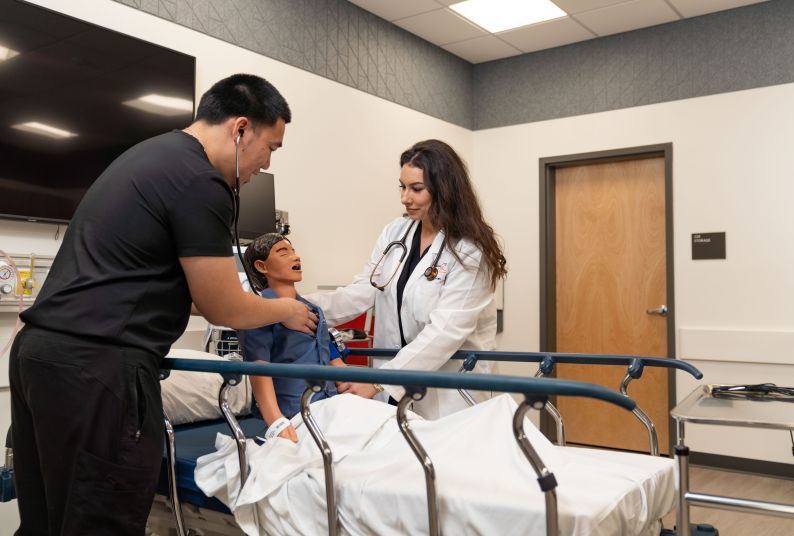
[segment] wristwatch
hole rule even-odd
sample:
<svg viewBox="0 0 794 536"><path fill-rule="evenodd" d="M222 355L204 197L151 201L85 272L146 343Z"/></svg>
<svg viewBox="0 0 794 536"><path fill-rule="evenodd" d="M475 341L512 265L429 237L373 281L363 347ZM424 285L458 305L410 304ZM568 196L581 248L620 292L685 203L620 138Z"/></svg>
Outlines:
<svg viewBox="0 0 794 536"><path fill-rule="evenodd" d="M376 391L376 393L380 393L384 391L384 387L380 384L377 383L373 384L372 384Z"/></svg>

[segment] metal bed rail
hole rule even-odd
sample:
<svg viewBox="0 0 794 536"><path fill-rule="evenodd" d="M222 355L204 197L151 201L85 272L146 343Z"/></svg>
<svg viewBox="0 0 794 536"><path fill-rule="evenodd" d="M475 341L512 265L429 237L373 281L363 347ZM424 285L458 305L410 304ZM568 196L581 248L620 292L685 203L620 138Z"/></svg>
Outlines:
<svg viewBox="0 0 794 536"><path fill-rule="evenodd" d="M220 373L227 384L234 385L240 381L243 375L251 375L305 379L308 385L301 401L301 415L322 454L324 461L329 535L334 536L338 533L338 519L333 471L333 454L319 427L311 415L309 404L311 394L326 381L345 381L403 386L406 391L398 404L397 419L400 430L422 466L425 476L427 495L429 534L436 536L440 533L435 487L435 473L432 461L412 431L406 416L407 407L413 400L422 400L428 388L466 389L515 393L523 395L524 399L514 414L513 424L514 436L522 451L535 471L540 488L544 493L546 505L546 532L548 536L558 536L558 521L556 491L556 479L528 440L524 431L524 417L529 408L542 409L546 404L549 396L581 396L605 401L631 411L636 407L635 402L627 396L597 385L573 381L542 378L522 378L513 376L389 370L349 367L342 368L313 365L279 364L216 360L200 360L176 358L165 358L161 366L163 370L161 377L167 377L169 370L177 370ZM242 432L231 412L224 412L238 445L238 453L242 461L245 456ZM185 534L180 510L174 507L178 530ZM242 469L248 465L241 461L241 486L247 476Z"/></svg>
<svg viewBox="0 0 794 536"><path fill-rule="evenodd" d="M703 375L696 367L687 362L673 359L622 355L543 352L477 351L461 350L452 355L450 359L463 360L459 372L471 372L478 361L517 362L535 362L539 365L534 377L547 377L553 374L556 364L609 365L620 365L627 366L627 370L622 378L618 387L621 394L628 397L628 387L631 381L640 379L646 367L657 367L680 370L686 372L697 379L701 379ZM646 429L648 436L650 455L659 456L658 436L654 423L640 407L636 406L632 411L635 416ZM566 445L564 419L552 402L546 402L545 409L555 422L557 433L557 444L562 446ZM393 358L400 349L366 348L349 349L349 356L367 356L381 358ZM468 405L475 405L475 400L466 389L457 389Z"/></svg>

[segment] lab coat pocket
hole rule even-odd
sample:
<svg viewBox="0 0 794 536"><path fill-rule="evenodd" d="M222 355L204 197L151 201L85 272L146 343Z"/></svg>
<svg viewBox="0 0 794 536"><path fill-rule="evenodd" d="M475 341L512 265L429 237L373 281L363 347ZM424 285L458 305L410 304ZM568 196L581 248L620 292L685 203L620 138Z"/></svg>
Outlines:
<svg viewBox="0 0 794 536"><path fill-rule="evenodd" d="M417 282L410 297L411 301L410 310L413 314L415 321L421 324L428 324L430 321L430 315L437 307L440 295L443 288L443 280L438 279L428 282L424 278Z"/></svg>

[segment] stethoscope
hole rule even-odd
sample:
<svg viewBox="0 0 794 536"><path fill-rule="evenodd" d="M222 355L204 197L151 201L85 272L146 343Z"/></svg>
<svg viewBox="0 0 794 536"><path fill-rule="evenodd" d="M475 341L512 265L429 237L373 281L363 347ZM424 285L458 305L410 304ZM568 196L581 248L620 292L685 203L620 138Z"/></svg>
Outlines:
<svg viewBox="0 0 794 536"><path fill-rule="evenodd" d="M238 135L235 140L235 187L233 188L234 210L234 238L238 257L245 273L249 289L253 292L252 278L248 268L244 260L240 244L238 225L240 210L240 185L239 162L239 144L245 130L241 128L238 131Z"/></svg>
<svg viewBox="0 0 794 536"><path fill-rule="evenodd" d="M400 240L391 242L387 245L379 259L373 268L370 277L370 281L371 285L383 292L398 272L407 253L407 238L413 227L416 222L412 220ZM398 249L401 251L400 256L394 270L386 282L382 285L378 285L374 279L376 273L390 251ZM423 275L428 281L432 281L436 279L439 273L438 264L444 249L445 241L444 239L431 265L424 271Z"/></svg>

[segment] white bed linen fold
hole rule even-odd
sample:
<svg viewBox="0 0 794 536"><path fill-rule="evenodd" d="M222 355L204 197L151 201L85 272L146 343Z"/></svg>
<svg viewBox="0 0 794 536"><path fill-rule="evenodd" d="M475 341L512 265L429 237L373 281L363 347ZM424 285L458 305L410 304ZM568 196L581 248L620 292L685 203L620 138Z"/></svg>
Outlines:
<svg viewBox="0 0 794 536"><path fill-rule="evenodd" d="M511 422L517 404L506 394L433 422L411 415L412 427L435 464L442 532L449 534L545 534L545 501L530 465L513 439ZM393 407L346 394L312 404L312 412L333 450L341 534L427 534L427 517L424 475L419 463L398 430ZM525 431L540 456L557 477L561 533L574 535L659 534L656 520L672 508L675 494L673 461L649 456L582 449L555 447L526 419ZM244 490L240 494L236 447L229 436L217 435L216 452L199 459L195 475L197 484L208 495L216 497L229 506L246 534L315 534L328 532L322 458L299 415L292 419L299 437L298 445L280 438L260 446L248 441L251 472Z"/></svg>

